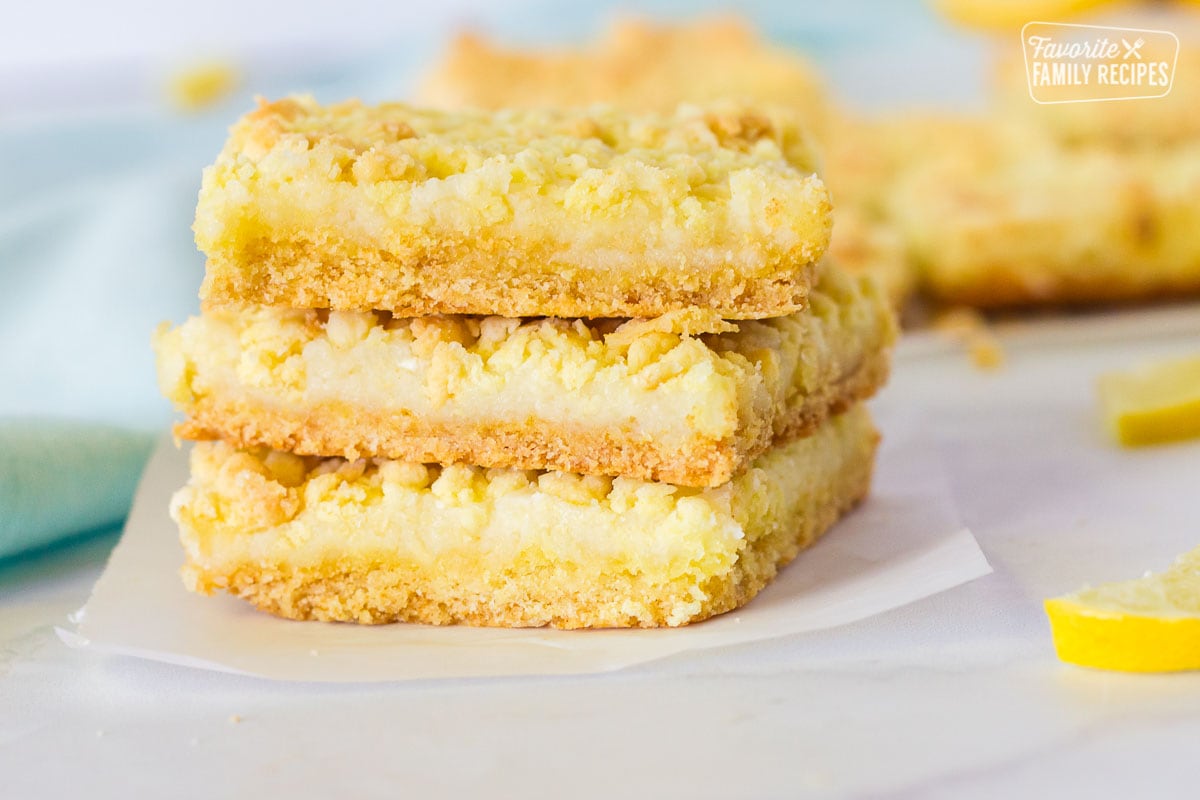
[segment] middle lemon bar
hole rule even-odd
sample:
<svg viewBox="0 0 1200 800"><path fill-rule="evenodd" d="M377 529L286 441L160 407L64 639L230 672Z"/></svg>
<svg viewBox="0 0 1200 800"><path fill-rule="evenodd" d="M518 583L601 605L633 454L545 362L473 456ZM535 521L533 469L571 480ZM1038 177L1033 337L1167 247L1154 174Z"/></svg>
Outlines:
<svg viewBox="0 0 1200 800"><path fill-rule="evenodd" d="M240 447L268 447L306 455L383 458L618 475L695 487L723 484L774 441L808 434L827 417L871 395L886 379L895 325L884 298L872 282L826 267L808 308L791 316L732 324L695 311L646 320L580 320L479 317L396 318L385 313L326 312L264 308L211 310L155 337L161 388L187 417L176 433L191 439L223 439Z"/></svg>

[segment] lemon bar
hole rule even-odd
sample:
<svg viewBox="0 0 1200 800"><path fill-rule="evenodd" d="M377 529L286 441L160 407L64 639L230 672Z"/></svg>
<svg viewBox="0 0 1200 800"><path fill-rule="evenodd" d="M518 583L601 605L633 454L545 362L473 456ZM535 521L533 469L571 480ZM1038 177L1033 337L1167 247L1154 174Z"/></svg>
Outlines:
<svg viewBox="0 0 1200 800"><path fill-rule="evenodd" d="M201 296L207 306L260 305L388 312L405 317L444 314L581 317L651 317L686 307L707 308L729 319L780 316L803 308L817 262L828 245L831 222L829 193L812 170L813 155L792 115L759 112L728 104L710 110L684 106L671 115L630 115L600 108L574 111L430 111L393 103L370 107L353 100L324 108L308 96L262 103L235 125L221 155L204 173L194 227L198 247L209 257Z"/></svg>
<svg viewBox="0 0 1200 800"><path fill-rule="evenodd" d="M636 18L620 18L595 42L562 50L506 48L472 33L461 34L418 86L420 101L443 107L516 108L578 106L607 102L631 110L670 111L680 102L701 103L730 98L790 107L803 114L814 133L819 133L829 106L816 68L796 53L771 45L738 17L712 16L679 23L656 23Z"/></svg>
<svg viewBox="0 0 1200 800"><path fill-rule="evenodd" d="M1137 149L1189 144L1200 137L1200 82L1194 78L1200 73L1200 47L1194 18L1191 37L1181 36L1181 46L1174 72L1175 78L1166 96L1113 102L1077 102L1046 104L1032 102L1030 96L1027 67L1020 50L1014 48L1012 56L998 59L995 84L1002 114L1042 130L1068 146L1098 145Z"/></svg>
<svg viewBox="0 0 1200 800"><path fill-rule="evenodd" d="M827 416L871 395L886 379L895 324L880 291L870 281L849 276L829 266L806 310L784 317L733 324L692 312L634 321L450 317L398 318L379 312L323 312L267 308L211 310L155 337L161 389L188 418L176 431L187 439L224 439L242 447L264 446L306 455L397 458L402 460L612 474L698 486L722 484L775 439L807 434ZM696 333L696 327L726 329L724 333Z"/></svg>
<svg viewBox="0 0 1200 800"><path fill-rule="evenodd" d="M1125 152L1103 147L1067 148L1027 130L1017 141L998 133L992 145L964 147L956 157L931 160L901 177L891 195L892 208L929 291L941 300L982 307L1124 301L1200 293L1200 148L1197 144L1142 152Z"/></svg>
<svg viewBox="0 0 1200 800"><path fill-rule="evenodd" d="M868 492L878 434L862 406L824 423L812 436L773 447L733 480L716 488L692 489L632 479L377 460L308 459L277 451L241 451L224 442L198 443L192 451L192 479L171 501L187 556L182 576L190 590L208 594L221 589L282 617L368 623L407 622L501 626L616 627L683 625L742 606L774 578L777 572Z"/></svg>
<svg viewBox="0 0 1200 800"><path fill-rule="evenodd" d="M880 287L894 309L903 310L916 291L918 276L907 258L903 238L891 221L885 218L870 216L854 205L846 204L835 210L835 230L828 252L830 258L850 274L870 276Z"/></svg>

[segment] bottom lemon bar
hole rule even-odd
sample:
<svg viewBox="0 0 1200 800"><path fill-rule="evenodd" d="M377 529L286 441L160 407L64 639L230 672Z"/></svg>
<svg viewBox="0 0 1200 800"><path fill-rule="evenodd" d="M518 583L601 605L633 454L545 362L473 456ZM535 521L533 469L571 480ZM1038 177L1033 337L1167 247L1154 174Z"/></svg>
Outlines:
<svg viewBox="0 0 1200 800"><path fill-rule="evenodd" d="M189 589L206 594L223 589L269 612L289 618L383 623L396 621L497 626L616 627L682 626L748 603L791 560L868 492L878 435L866 410L860 406L824 422L811 436L774 446L729 482L714 488L688 488L633 479L464 466L433 466L399 461L304 458L278 451L243 451L221 442L198 442L192 451L192 480L172 499L172 516L179 524L187 558L182 574Z"/></svg>

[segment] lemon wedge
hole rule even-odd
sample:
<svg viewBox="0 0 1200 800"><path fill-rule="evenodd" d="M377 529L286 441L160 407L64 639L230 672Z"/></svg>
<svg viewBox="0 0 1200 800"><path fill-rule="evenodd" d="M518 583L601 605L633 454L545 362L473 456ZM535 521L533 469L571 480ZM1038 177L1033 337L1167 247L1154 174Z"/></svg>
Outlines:
<svg viewBox="0 0 1200 800"><path fill-rule="evenodd" d="M1166 572L1128 581L1106 584L1044 602L1059 660L1081 666L1130 672L1164 672L1200 669L1200 551L1200 547L1179 558Z"/></svg>
<svg viewBox="0 0 1200 800"><path fill-rule="evenodd" d="M1121 0L934 0L935 7L943 14L954 21L967 26L993 30L1015 30L1032 21L1055 21L1092 9L1116 3Z"/></svg>
<svg viewBox="0 0 1200 800"><path fill-rule="evenodd" d="M1099 392L1102 412L1106 425L1120 444L1127 446L1145 445L1200 436L1200 356L1149 365L1138 370L1103 375L1099 382Z"/></svg>

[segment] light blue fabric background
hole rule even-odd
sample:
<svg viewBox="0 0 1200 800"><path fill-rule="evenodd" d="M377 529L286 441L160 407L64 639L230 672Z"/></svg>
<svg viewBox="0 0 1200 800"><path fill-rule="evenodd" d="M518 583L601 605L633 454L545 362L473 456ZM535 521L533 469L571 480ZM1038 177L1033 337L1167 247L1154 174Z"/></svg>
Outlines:
<svg viewBox="0 0 1200 800"><path fill-rule="evenodd" d="M154 438L167 428L172 412L156 391L149 337L159 321L179 321L196 310L204 259L195 251L190 226L201 170L219 151L228 124L250 105L252 93L276 96L292 90L314 91L324 101L357 95L369 100L403 97L417 68L439 53L449 29L398 31L395 47L347 55L343 62L316 72L266 66L247 74L244 89L202 115L183 115L162 104L83 114L64 108L49 113L0 115L0 558L121 519L127 509L140 468ZM956 50L955 63L963 63L962 50L973 46L969 38L954 34L917 3L862 0L848 3L749 2L736 5L773 39L799 47L821 62L843 96L866 105L970 98L973 76L938 73L935 53ZM517 44L587 39L613 15L608 3L521 3L511 12L502 4L470 25ZM666 1L636 4L636 13L657 17L686 16L723 5ZM914 76L912 64L929 64L927 76Z"/></svg>

